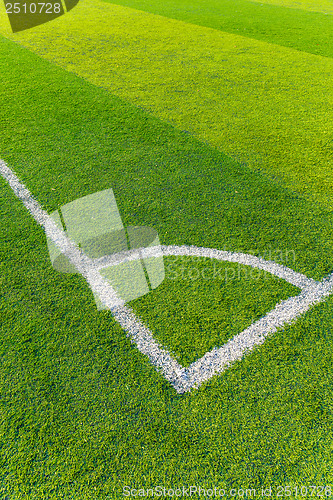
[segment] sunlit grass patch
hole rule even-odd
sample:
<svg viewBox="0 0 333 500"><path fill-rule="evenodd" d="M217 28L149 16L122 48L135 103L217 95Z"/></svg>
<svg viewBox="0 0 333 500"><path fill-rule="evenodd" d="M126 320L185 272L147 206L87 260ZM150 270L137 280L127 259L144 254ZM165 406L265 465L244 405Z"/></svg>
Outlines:
<svg viewBox="0 0 333 500"><path fill-rule="evenodd" d="M333 112L330 103L333 99L333 60L251 39L157 16L120 6L87 0L79 4L71 16L65 16L47 25L20 34L17 40L28 48L56 64L121 97L232 156L308 197L331 210L333 198L332 188L333 182L332 158Z"/></svg>
<svg viewBox="0 0 333 500"><path fill-rule="evenodd" d="M285 7L289 8L305 10L313 12L321 12L329 14L333 14L333 4L331 0L271 0L250 0L248 1L256 2L262 4L276 5Z"/></svg>

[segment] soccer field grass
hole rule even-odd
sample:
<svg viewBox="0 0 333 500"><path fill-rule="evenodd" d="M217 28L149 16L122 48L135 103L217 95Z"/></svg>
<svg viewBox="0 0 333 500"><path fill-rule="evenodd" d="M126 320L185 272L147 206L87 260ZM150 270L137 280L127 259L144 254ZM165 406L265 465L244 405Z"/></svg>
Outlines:
<svg viewBox="0 0 333 500"><path fill-rule="evenodd" d="M328 1L317 2L315 13L308 2L233 2L207 2L196 0L159 4L149 0L122 1L122 5L85 0L63 17L20 34L11 34L4 15L0 24L1 116L0 157L16 174L49 214L70 201L112 187L124 225L154 227L163 245L189 245L254 255L276 262L318 281L333 272L332 193L332 47L327 42L332 24ZM224 498L243 498L229 490L254 488L260 498L262 488L272 487L272 498L278 498L279 487L292 487L290 498L297 499L295 487L316 485L315 496L332 486L332 358L333 304L331 296L265 340L263 344L197 388L180 395L128 338L109 311L97 311L92 293L82 276L58 273L51 267L45 234L4 180L0 177L1 325L1 432L0 499L121 499L124 486L144 491L160 486L170 489L196 487L225 489ZM157 289L129 303L134 311L182 365L186 367L216 346L220 346L270 311L276 304L299 293L299 288L269 273L251 275L249 267L222 262L214 279L212 259L164 256L166 278ZM286 18L290 28L283 33Z"/></svg>
<svg viewBox="0 0 333 500"><path fill-rule="evenodd" d="M76 23L73 31L73 17L66 16L54 23L21 33L17 38L20 43L54 63L123 98L230 155L240 161L246 162L251 168L265 172L274 179L331 209L332 205L332 133L333 113L331 103L333 99L332 79L333 65L331 56L315 54L277 45L271 35L269 42L175 20L107 3L88 0L80 4L73 14ZM325 28L332 32L331 16ZM327 31L321 34L322 42L326 41Z"/></svg>

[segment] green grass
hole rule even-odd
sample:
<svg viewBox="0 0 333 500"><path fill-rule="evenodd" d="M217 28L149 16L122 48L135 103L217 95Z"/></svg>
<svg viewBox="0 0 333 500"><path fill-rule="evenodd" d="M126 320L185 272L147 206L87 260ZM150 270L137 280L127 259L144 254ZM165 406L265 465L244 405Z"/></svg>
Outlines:
<svg viewBox="0 0 333 500"><path fill-rule="evenodd" d="M331 102L333 98L332 78L333 70L332 59L258 40L166 18L103 2L84 0L70 15L15 36L7 35L48 60L72 72L145 110L150 114L170 123L238 160L246 163L253 171L260 171L282 185L297 192L332 211L333 197L332 151L333 121Z"/></svg>
<svg viewBox="0 0 333 500"><path fill-rule="evenodd" d="M311 0L249 0L253 2L257 2L261 4L265 4L274 5L285 7L292 9L298 9L307 11L318 12L326 14L333 14L333 6L331 0L317 0L315 3Z"/></svg>
<svg viewBox="0 0 333 500"><path fill-rule="evenodd" d="M249 0L252 2L257 2L261 4L277 5L281 7L286 7L290 9L298 9L307 11L312 12L320 12L326 14L333 14L333 6L331 0L319 0L315 3L311 0Z"/></svg>
<svg viewBox="0 0 333 500"><path fill-rule="evenodd" d="M306 10L289 8L285 6L269 4L244 0L196 0L166 0L162 2L154 0L119 0L115 2L108 0L102 0L112 4L121 5L147 12L223 31L295 49L301 51L328 57L333 57L333 46L330 42L333 25L332 15L327 15L322 12L310 12ZM320 9L320 2L311 2L313 7L315 3Z"/></svg>
<svg viewBox="0 0 333 500"><path fill-rule="evenodd" d="M238 488L286 485L332 484L332 361L333 302L331 297L291 325L280 331L234 366L189 394L178 395L125 335L108 311L98 312L91 293L81 276L56 273L50 265L44 234L4 181L0 179L0 251L1 411L0 496L4 499L121 499L123 486L152 488L157 485ZM187 244L250 253L273 259L318 280L333 271L332 212L308 200L186 133L86 81L50 63L5 38L0 38L1 104L0 127L0 157L6 161L49 212L77 198L107 188L113 188L124 225L147 225L157 229L162 244ZM210 314L221 298L217 281L170 279L183 263L187 272L193 266L202 270L208 263L185 260L181 263L166 259L168 277L158 289L131 304L146 322L151 322L157 336L186 363L217 342L238 331L281 299L296 292L288 283L274 279L230 282L222 286L224 317ZM194 329L205 325L206 317L212 337ZM239 311L233 323L233 310Z"/></svg>
<svg viewBox="0 0 333 500"><path fill-rule="evenodd" d="M220 346L274 308L277 303L289 297L301 293L299 289L265 272L245 266L202 258L165 257L166 278L156 291L133 301L132 305L134 310L154 334L155 338L170 351L183 366L188 366L216 346Z"/></svg>

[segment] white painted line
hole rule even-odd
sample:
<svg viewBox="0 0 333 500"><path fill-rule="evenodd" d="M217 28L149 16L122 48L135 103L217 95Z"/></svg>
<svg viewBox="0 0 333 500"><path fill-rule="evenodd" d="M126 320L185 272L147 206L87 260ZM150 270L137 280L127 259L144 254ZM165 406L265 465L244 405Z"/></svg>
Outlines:
<svg viewBox="0 0 333 500"><path fill-rule="evenodd" d="M229 252L208 248L192 246L187 246L162 245L151 247L139 248L118 253L95 260L93 262L97 269L117 265L123 262L140 259L139 254L144 258L149 257L170 256L187 256L204 257L221 261L225 261L237 263L266 271L302 289L318 283L317 281L280 264L247 254Z"/></svg>
<svg viewBox="0 0 333 500"><path fill-rule="evenodd" d="M198 387L213 376L229 367L235 361L240 359L248 352L265 341L266 337L285 325L290 324L316 304L322 301L333 292L333 273L318 282L277 263L247 254L227 252L213 249L190 246L167 246L136 249L95 260L88 259L80 250L53 221L4 162L0 160L0 173L37 222L44 228L46 234L75 266L84 277L92 290L98 294L104 305L108 308L127 334L140 350L174 387L178 393L184 393ZM167 349L160 346L155 340L151 332L117 296L113 288L99 275L99 269L122 262L143 257L161 257L161 250L164 256L172 255L205 257L239 263L264 270L289 282L302 289L301 294L281 302L275 308L242 332L231 339L223 346L212 350L186 368L182 367L169 353Z"/></svg>
<svg viewBox="0 0 333 500"><path fill-rule="evenodd" d="M122 300L118 298L114 290L103 277L99 273L92 264L92 261L84 255L76 244L68 238L64 231L58 227L46 211L43 210L25 186L19 180L12 170L0 159L0 172L3 178L7 181L17 197L22 201L24 205L34 218L44 229L46 234L84 277L93 291L99 294L101 301L109 308L125 304Z"/></svg>
<svg viewBox="0 0 333 500"><path fill-rule="evenodd" d="M124 301L120 300L117 296L115 291L101 275L93 264L93 261L84 255L74 242L69 239L63 230L58 227L46 211L44 211L29 191L20 181L14 172L0 158L0 173L10 186L14 192L37 222L44 228L46 234L77 269L86 280L92 291L97 293L103 304L111 311L115 318L121 325L126 332L137 345L138 349L149 357L150 361L158 368L161 368L165 378L171 382L178 379L184 368L173 359L168 352L159 346L148 329L136 318L132 310L124 305Z"/></svg>

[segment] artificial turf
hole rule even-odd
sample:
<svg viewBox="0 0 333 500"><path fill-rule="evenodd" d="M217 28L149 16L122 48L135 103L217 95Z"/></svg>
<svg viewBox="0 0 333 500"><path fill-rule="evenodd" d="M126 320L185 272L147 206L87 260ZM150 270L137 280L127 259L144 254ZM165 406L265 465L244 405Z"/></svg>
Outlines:
<svg viewBox="0 0 333 500"><path fill-rule="evenodd" d="M170 258L165 258L166 274L165 280L155 293L149 294L134 301L133 308L154 333L155 338L184 366L188 366L216 346L222 346L229 339L243 330L275 307L278 302L300 292L298 288L259 270L252 272L252 268L229 263L213 262L209 259L199 258Z"/></svg>
<svg viewBox="0 0 333 500"><path fill-rule="evenodd" d="M19 34L17 41L43 57L149 112L243 162L256 171L261 171L277 182L332 210L332 105L333 92L332 81L333 67L332 58L300 50L296 43L298 36L293 35L294 48L279 46L277 38L263 41L226 32L103 2L84 0L73 12L73 16L63 16L55 21ZM283 22L283 14L291 9L273 7L279 9L274 20ZM318 30L315 13L307 12L314 29ZM324 42L322 34L321 47Z"/></svg>
<svg viewBox="0 0 333 500"><path fill-rule="evenodd" d="M331 0L319 0L315 2L312 0L249 0L255 2L262 4L267 4L280 6L289 8L293 9L297 9L314 12L321 12L327 14L333 14L333 6Z"/></svg>
<svg viewBox="0 0 333 500"><path fill-rule="evenodd" d="M1 438L0 491L4 499L123 499L123 487L189 486L260 489L271 485L275 494L279 485L329 485L332 480L331 440L332 412L332 297L276 334L234 366L190 393L179 395L132 344L108 311L98 312L92 295L82 277L57 273L50 265L44 233L0 178L1 326ZM315 204L195 138L106 91L46 61L9 40L0 37L1 109L0 157L6 161L49 212L81 196L112 187L125 225L147 225L157 229L162 244L188 244L250 253L270 258L318 280L333 271L332 213L319 203ZM236 280L223 284L224 317L211 316L211 308L216 306L218 281L188 278L191 267L202 270L208 263L165 259L167 277L161 287L131 304L134 310L157 330L155 335L186 363L224 335L213 322L219 321L232 334L272 307L279 300L296 290L283 280ZM179 304L188 304L188 310L179 315ZM185 279L178 271L185 265ZM231 316L237 305L237 319Z"/></svg>
<svg viewBox="0 0 333 500"><path fill-rule="evenodd" d="M176 0L166 0L162 3L155 0L119 0L115 2L104 0L112 4L116 4L186 22L256 39L310 53L328 57L332 57L333 48L331 43L332 23L332 5L331 1L320 0L315 2L308 0L295 1L291 0L264 1L232 0L187 0L180 2Z"/></svg>

